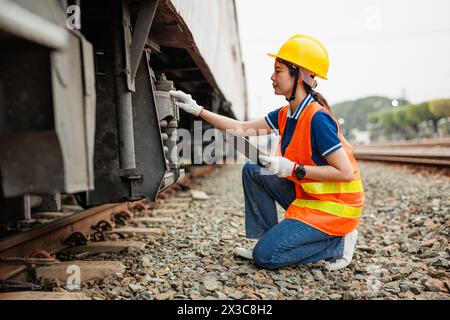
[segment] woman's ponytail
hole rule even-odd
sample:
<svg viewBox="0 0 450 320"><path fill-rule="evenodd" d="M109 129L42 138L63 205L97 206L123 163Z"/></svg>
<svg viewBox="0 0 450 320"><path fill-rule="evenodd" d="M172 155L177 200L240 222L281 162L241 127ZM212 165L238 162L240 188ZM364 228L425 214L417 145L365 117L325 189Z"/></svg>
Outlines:
<svg viewBox="0 0 450 320"><path fill-rule="evenodd" d="M327 101L320 93L315 91L310 85L303 81L303 84L307 92L312 95L315 100L321 105L327 108L330 113L331 113L331 109Z"/></svg>

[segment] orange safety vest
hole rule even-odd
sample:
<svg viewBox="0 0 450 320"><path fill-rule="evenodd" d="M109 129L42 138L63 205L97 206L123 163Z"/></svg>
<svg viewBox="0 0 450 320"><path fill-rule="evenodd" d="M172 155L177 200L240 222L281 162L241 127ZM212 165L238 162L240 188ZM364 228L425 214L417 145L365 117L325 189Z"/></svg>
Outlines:
<svg viewBox="0 0 450 320"><path fill-rule="evenodd" d="M338 136L344 149L350 160L353 170L353 180L349 182L326 182L304 178L300 181L294 177L286 177L295 183L296 193L296 198L288 207L285 217L301 221L317 229L330 235L342 236L354 230L357 226L362 212L364 200L364 193L358 166L353 154L353 148L342 135L339 124L327 109L315 101L304 108L298 119L296 127L291 140L285 151L284 156L294 162L308 166L316 166L312 159L311 130L311 120L316 113L322 110L328 113L335 121L338 129ZM279 131L282 137L286 124L289 104L280 110L278 116ZM281 156L281 138L276 152Z"/></svg>

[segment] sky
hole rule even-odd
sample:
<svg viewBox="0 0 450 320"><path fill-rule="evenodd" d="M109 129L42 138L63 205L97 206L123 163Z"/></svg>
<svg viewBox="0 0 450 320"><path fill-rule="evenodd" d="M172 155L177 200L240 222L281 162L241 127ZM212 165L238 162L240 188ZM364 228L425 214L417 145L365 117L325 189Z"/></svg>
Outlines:
<svg viewBox="0 0 450 320"><path fill-rule="evenodd" d="M273 59L267 56L269 52L276 53L281 45L292 35L300 33L308 34L320 40L326 46L330 59L330 66L327 80L320 80L316 90L324 95L331 104L373 95L381 95L393 98L405 98L414 103L440 98L450 98L450 0L430 0L426 1L410 0L270 0L236 0L241 47L246 73L250 119L262 117L272 110L286 104L285 98L273 94L270 77L273 71Z"/></svg>

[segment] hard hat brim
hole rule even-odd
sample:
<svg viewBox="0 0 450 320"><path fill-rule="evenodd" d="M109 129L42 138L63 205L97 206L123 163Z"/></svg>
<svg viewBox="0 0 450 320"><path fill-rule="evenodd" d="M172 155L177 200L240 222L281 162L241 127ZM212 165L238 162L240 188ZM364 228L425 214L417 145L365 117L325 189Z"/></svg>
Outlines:
<svg viewBox="0 0 450 320"><path fill-rule="evenodd" d="M279 58L285 60L287 59L284 59L281 57L275 54L269 53L267 53L268 56L275 59ZM329 80L328 79L327 77L320 76L320 75L315 73L316 76L325 80ZM291 62L291 63L293 62L289 61L287 62Z"/></svg>

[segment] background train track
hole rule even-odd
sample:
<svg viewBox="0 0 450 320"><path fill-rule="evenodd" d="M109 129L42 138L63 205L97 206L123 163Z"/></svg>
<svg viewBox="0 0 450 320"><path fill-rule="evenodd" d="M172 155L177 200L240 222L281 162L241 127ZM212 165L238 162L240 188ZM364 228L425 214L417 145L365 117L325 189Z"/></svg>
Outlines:
<svg viewBox="0 0 450 320"><path fill-rule="evenodd" d="M450 141L449 137L444 139L440 139L418 140L405 142L384 144L361 145L355 146L354 153L357 160L364 160L388 162L425 165L440 167L450 167Z"/></svg>

